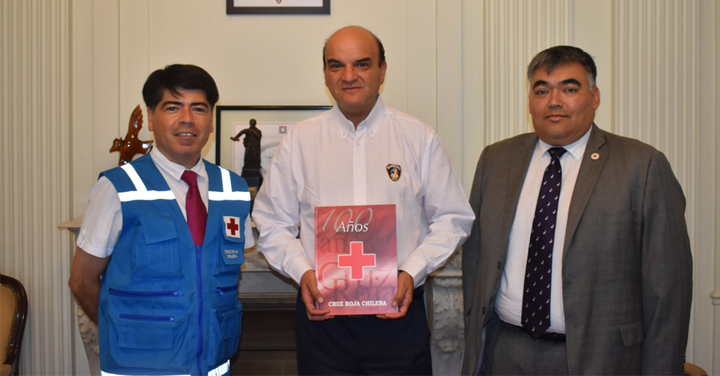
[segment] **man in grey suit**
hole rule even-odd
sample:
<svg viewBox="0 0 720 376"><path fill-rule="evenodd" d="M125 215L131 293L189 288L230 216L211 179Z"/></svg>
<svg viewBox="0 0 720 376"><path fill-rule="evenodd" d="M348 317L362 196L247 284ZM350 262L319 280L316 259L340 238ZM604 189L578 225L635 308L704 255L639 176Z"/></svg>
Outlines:
<svg viewBox="0 0 720 376"><path fill-rule="evenodd" d="M682 374L690 314L692 283L692 260L684 213L686 200L665 156L651 146L601 130L593 121L601 96L595 82L597 69L590 55L575 47L557 46L540 52L528 66L529 108L535 132L517 136L486 147L479 159L470 198L477 219L463 251L466 345L462 374Z"/></svg>

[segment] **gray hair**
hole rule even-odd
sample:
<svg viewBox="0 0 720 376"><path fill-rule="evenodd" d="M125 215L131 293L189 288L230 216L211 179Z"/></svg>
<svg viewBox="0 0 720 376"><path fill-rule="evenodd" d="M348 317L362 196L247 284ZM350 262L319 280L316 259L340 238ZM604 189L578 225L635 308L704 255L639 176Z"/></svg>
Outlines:
<svg viewBox="0 0 720 376"><path fill-rule="evenodd" d="M581 65L587 73L588 78L589 89L591 89L596 85L597 69L595 63L591 56L581 49L573 46L559 45L543 50L534 57L528 66L527 71L528 80L531 81L533 75L538 68L543 68L550 74L556 67L572 63L577 63Z"/></svg>

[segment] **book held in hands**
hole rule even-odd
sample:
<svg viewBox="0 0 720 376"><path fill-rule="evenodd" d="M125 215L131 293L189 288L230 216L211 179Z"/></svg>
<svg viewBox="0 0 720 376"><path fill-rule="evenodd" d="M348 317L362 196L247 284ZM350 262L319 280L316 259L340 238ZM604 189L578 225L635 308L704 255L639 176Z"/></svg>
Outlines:
<svg viewBox="0 0 720 376"><path fill-rule="evenodd" d="M319 289L325 301L317 307L321 309L329 309L331 315L359 315L392 313L397 312L397 307L392 307L392 301L397 291L397 242L395 205L359 205L355 206L324 206L315 208L315 223L316 273Z"/></svg>

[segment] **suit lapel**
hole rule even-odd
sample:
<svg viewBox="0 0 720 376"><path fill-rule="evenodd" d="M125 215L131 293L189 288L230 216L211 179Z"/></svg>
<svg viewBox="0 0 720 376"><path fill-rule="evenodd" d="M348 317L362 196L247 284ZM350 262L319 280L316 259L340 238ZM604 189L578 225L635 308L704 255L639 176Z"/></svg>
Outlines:
<svg viewBox="0 0 720 376"><path fill-rule="evenodd" d="M504 169L507 173L505 193L504 198L504 207L509 208L503 213L502 231L504 243L502 248L503 252L507 251L509 240L509 236L516 213L520 195L534 149L537 143L537 138L534 133L525 137L517 148L511 149L506 168Z"/></svg>
<svg viewBox="0 0 720 376"><path fill-rule="evenodd" d="M568 247L573 237L598 179L609 153L607 149L601 152L600 150L605 143L605 133L594 124L584 153L582 162L573 192L569 209L563 253L563 260L567 252Z"/></svg>

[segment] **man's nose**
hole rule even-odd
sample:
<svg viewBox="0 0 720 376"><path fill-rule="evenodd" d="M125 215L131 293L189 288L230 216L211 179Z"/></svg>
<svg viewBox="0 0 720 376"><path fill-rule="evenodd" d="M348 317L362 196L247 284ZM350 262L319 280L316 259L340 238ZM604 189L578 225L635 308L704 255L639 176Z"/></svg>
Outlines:
<svg viewBox="0 0 720 376"><path fill-rule="evenodd" d="M346 66L343 71L342 79L346 82L352 82L356 80L357 76L354 67L350 66Z"/></svg>
<svg viewBox="0 0 720 376"><path fill-rule="evenodd" d="M549 99L548 104L550 107L557 108L562 107L562 102L560 94L560 90L556 89L552 89L549 94Z"/></svg>
<svg viewBox="0 0 720 376"><path fill-rule="evenodd" d="M191 108L182 108L180 111L180 117L179 119L181 123L186 124L192 124L194 121L193 113Z"/></svg>

